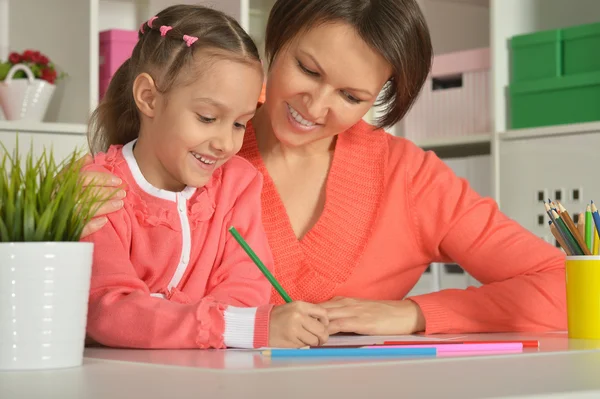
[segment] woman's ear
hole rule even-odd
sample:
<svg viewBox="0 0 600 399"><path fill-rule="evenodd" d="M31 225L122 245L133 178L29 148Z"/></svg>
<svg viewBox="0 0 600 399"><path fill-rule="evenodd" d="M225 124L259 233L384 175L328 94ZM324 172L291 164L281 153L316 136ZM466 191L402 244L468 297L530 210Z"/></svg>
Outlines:
<svg viewBox="0 0 600 399"><path fill-rule="evenodd" d="M140 112L150 118L154 118L157 102L157 96L158 92L153 78L148 73L141 73L135 78L133 85L133 94L134 100Z"/></svg>

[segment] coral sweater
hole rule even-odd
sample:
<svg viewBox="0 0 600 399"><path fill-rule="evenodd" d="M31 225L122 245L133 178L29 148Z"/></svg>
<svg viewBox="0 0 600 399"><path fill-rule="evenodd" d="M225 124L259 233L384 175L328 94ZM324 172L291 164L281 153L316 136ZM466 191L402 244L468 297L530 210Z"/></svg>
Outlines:
<svg viewBox="0 0 600 399"><path fill-rule="evenodd" d="M270 284L226 229L233 225L268 266L272 270L273 260L261 222L260 195L263 177L245 159L234 157L214 172L212 179L202 188L189 187L178 193L155 188L144 178L133 155L132 142L122 147L113 145L106 154L98 154L87 170L110 172L123 180L127 194L123 209L108 216L108 224L84 240L94 243L94 252L88 315L87 333L94 340L107 346L142 348L214 348L233 347L249 348L267 346L268 338Z"/></svg>
<svg viewBox="0 0 600 399"><path fill-rule="evenodd" d="M456 176L450 168L433 153L424 151L406 139L395 137L360 120L357 125L339 135L326 186L326 200L323 212L314 227L300 240L295 237L285 208L259 154L254 127L249 125L240 155L254 164L265 177L262 199L263 221L275 260L275 275L293 299L319 303L338 295L379 300L401 300L412 288L431 262L456 262L484 285L463 290L452 289L411 297L420 307L426 319L426 333L453 333L476 332L566 330L565 257L561 251L530 233L500 212L494 200L480 197L465 180ZM282 303L281 299L274 291L271 298L273 303Z"/></svg>

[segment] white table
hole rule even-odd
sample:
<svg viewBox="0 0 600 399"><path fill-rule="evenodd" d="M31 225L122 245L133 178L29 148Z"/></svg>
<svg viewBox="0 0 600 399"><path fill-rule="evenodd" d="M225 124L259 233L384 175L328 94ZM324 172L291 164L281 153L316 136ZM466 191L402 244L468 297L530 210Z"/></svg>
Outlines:
<svg viewBox="0 0 600 399"><path fill-rule="evenodd" d="M79 368L39 372L0 372L0 399L58 399L167 398L171 399L200 398L212 399L231 398L279 398L283 399L308 398L412 398L546 398L600 398L600 341L569 340L563 332L542 335L524 334L501 334L467 335L462 339L537 339L541 342L539 350L528 349L518 354L448 358L430 358L395 360L324 360L312 359L270 360L255 352L203 350L160 351L122 350L100 348L86 348L84 365Z"/></svg>

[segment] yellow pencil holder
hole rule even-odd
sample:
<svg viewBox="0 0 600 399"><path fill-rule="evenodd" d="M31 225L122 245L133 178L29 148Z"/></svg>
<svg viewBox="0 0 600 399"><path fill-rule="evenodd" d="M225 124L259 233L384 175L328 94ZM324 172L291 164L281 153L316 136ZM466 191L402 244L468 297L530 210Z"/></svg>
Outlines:
<svg viewBox="0 0 600 399"><path fill-rule="evenodd" d="M600 339L600 256L568 256L566 260L566 290L567 304L568 334L569 338L580 339Z"/></svg>

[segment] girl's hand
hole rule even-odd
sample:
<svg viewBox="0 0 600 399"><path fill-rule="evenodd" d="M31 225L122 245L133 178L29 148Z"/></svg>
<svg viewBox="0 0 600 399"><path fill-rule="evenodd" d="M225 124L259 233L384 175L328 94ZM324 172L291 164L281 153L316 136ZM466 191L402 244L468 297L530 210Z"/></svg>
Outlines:
<svg viewBox="0 0 600 399"><path fill-rule="evenodd" d="M328 331L330 335L342 332L366 335L397 335L410 334L425 331L425 320L420 308L415 302L409 300L393 301L376 301L337 297L320 305L327 309L329 321Z"/></svg>
<svg viewBox="0 0 600 399"><path fill-rule="evenodd" d="M94 187L101 196L111 197L111 199L103 204L99 209L94 218L84 227L81 237L81 239L99 230L108 220L104 215L117 211L123 207L123 202L122 200L125 196L125 190L119 190L115 192L115 188L119 187L122 183L121 179L109 173L105 173L89 171L85 171L81 173L84 186L88 186L93 183ZM92 161L91 155L87 154L83 160L83 165L89 165Z"/></svg>
<svg viewBox="0 0 600 399"><path fill-rule="evenodd" d="M307 346L316 346L324 344L328 339L329 335L327 331L328 322L327 311L321 306L309 303L299 301L295 301L286 304L274 307L271 313L270 322L269 347L295 348Z"/></svg>

